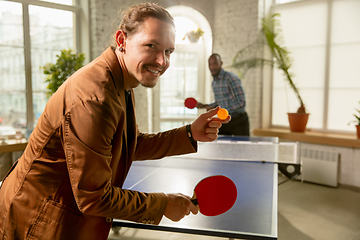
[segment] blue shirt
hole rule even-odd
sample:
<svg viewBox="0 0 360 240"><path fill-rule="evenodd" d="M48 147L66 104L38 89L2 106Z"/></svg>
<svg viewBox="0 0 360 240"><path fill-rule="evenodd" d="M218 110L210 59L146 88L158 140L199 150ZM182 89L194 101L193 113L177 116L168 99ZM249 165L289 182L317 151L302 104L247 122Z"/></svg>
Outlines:
<svg viewBox="0 0 360 240"><path fill-rule="evenodd" d="M212 87L214 93L215 101L209 105L213 108L217 106L221 106L223 108L227 109L230 115L234 116L237 114L245 112L245 106L246 104L244 91L242 87L241 81L239 77L233 73L225 71L222 68L220 74L216 77L213 78Z"/></svg>

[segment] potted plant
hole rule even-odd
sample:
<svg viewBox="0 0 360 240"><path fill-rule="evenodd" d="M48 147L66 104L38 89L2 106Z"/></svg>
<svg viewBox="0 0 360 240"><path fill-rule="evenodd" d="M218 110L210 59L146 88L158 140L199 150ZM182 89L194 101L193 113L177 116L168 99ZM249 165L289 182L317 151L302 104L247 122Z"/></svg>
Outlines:
<svg viewBox="0 0 360 240"><path fill-rule="evenodd" d="M60 55L56 55L57 59L56 64L48 63L42 67L43 71L46 76L46 80L44 81L48 83L47 89L50 91L46 95L49 97L59 88L62 83L76 71L83 66L83 63L85 58L85 54L81 53L75 53L70 49L68 50L62 50Z"/></svg>
<svg viewBox="0 0 360 240"><path fill-rule="evenodd" d="M358 109L354 109L356 110L358 115L354 114L352 115L357 119L350 122L349 121L349 125L350 123L354 123L356 124L357 134L357 138L360 139L360 110ZM360 100L359 103L360 105Z"/></svg>
<svg viewBox="0 0 360 240"><path fill-rule="evenodd" d="M186 37L187 37L191 43L197 43L202 35L203 35L204 32L199 27L196 31L194 30L187 32L184 37L183 39L184 41Z"/></svg>
<svg viewBox="0 0 360 240"><path fill-rule="evenodd" d="M303 132L305 130L309 115L306 111L305 105L301 97L298 89L293 80L293 76L289 70L292 64L292 62L289 56L290 52L282 44L281 29L280 24L277 18L281 14L272 14L262 19L262 27L260 31L258 39L253 43L249 45L237 52L233 60L231 67L239 69L239 72L242 78L250 68L262 67L266 65L273 67L275 66L284 73L285 79L298 98L300 105L296 113L288 113L289 122L291 131L298 132ZM263 52L265 46L270 52L272 58L263 58Z"/></svg>

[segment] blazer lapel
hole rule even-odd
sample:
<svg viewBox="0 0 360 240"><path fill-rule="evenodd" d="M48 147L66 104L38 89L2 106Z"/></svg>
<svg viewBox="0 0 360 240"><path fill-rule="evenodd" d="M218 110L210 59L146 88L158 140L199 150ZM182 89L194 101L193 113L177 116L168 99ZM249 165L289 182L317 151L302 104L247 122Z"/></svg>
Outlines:
<svg viewBox="0 0 360 240"><path fill-rule="evenodd" d="M127 143L128 148L132 148L128 150L130 151L134 151L135 149L133 148L135 148L132 144L136 136L136 121L134 107L134 92L131 90L129 93L126 109L126 118L127 126L126 124L127 130Z"/></svg>

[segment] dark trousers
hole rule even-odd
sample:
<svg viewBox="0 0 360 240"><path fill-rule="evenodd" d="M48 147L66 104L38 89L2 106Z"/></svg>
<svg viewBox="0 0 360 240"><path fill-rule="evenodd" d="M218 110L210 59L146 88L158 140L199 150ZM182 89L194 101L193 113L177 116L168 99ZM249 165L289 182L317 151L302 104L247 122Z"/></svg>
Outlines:
<svg viewBox="0 0 360 240"><path fill-rule="evenodd" d="M246 112L231 116L231 120L229 123L223 124L221 128L219 130L219 135L232 135L249 136L249 121L248 116Z"/></svg>

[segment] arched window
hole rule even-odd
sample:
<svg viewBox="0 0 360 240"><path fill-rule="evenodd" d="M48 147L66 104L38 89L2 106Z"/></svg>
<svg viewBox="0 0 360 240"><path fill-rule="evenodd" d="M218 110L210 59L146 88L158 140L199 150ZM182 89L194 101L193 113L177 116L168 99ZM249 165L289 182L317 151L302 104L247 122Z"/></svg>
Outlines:
<svg viewBox="0 0 360 240"><path fill-rule="evenodd" d="M167 9L174 17L176 28L176 50L171 56L171 63L169 68L161 78L156 86L153 90L153 132L164 131L176 127L182 126L193 121L198 115L198 111L196 108L192 109L187 109L184 105L184 100L188 97L193 97L199 101L209 101L209 97L204 95L208 90L210 85L206 82L210 79L207 67L207 57L211 54L212 37L210 25L203 15L194 9L186 6L174 6ZM197 42L191 42L186 34L191 31L196 31L199 29L204 32Z"/></svg>

